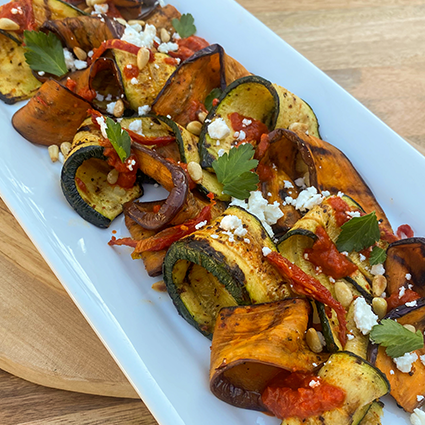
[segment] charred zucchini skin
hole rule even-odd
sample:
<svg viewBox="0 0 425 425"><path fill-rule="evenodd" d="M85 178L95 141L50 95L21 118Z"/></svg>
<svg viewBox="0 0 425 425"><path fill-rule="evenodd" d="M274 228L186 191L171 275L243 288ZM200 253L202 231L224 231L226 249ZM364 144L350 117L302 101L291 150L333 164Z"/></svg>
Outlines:
<svg viewBox="0 0 425 425"><path fill-rule="evenodd" d="M227 87L220 97L217 105L211 109L205 121L207 124L211 122L227 102L232 102L233 92L237 89L241 89L245 84L249 89L249 85L259 85L264 87L270 95L274 103L274 107L271 110L267 118L265 123L270 131L275 127L277 121L279 110L279 97L272 83L264 78L257 76L247 76L236 80ZM212 170L212 163L218 156L218 150L223 147L228 150L231 148L227 146L211 146L208 134L208 125L204 124L199 139L199 151L201 159L201 167ZM228 117L221 117L225 119ZM238 112L236 109L234 112Z"/></svg>

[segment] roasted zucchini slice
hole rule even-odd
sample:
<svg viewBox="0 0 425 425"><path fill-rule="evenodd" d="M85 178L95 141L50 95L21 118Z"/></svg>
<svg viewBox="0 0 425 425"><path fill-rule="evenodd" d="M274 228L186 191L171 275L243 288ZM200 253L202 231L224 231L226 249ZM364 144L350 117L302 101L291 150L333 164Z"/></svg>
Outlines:
<svg viewBox="0 0 425 425"><path fill-rule="evenodd" d="M86 15L86 13L67 2L59 0L32 0L33 9L35 22L37 26L41 26L45 21L52 20L60 20L69 17L75 17L79 16Z"/></svg>
<svg viewBox="0 0 425 425"><path fill-rule="evenodd" d="M352 353L345 351L341 351L331 355L328 360L318 372L318 376L328 383L342 389L346 392L346 398L342 407L329 411L325 412L319 416L311 417L304 420L296 418L284 419L280 425L356 425L360 423L367 413L372 403L389 392L390 385L384 374L378 369L360 357Z"/></svg>
<svg viewBox="0 0 425 425"><path fill-rule="evenodd" d="M169 249L164 261L164 279L169 293L179 313L191 324L205 335L211 337L218 312L222 307L234 305L244 305L272 301L286 298L291 295L289 289L273 266L267 262L262 252L263 247L276 251L274 244L258 219L240 207L231 207L209 225L173 244ZM225 216L234 216L241 221L246 234L239 237L220 227L221 222Z"/></svg>

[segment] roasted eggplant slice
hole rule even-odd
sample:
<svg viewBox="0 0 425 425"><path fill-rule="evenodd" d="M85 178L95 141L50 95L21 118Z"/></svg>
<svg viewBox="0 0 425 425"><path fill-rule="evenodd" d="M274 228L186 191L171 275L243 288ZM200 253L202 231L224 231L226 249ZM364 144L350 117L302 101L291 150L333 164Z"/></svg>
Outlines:
<svg viewBox="0 0 425 425"><path fill-rule="evenodd" d="M262 248L276 249L272 241L257 218L238 207L231 207L209 225L182 239L171 246L164 261L164 279L169 293L179 313L191 324L209 338L213 331L217 314L221 307L265 302L287 298L291 294L289 289L273 266L268 263L262 253ZM220 227L221 221L227 215L234 221L234 216L242 222L243 227L238 236Z"/></svg>
<svg viewBox="0 0 425 425"><path fill-rule="evenodd" d="M370 362L376 365L386 376L391 385L391 394L396 401L398 405L408 412L412 413L414 409L422 405L423 402L419 396L425 396L425 366L419 358L413 363L411 372L407 373L401 372L396 366L392 359L385 353L385 347L374 345L370 345L368 356ZM425 298L420 298L414 302L415 305L409 307L405 305L396 308L389 312L385 318L394 320L403 325L410 324L423 333L425 330ZM415 351L419 357L425 355L425 347Z"/></svg>
<svg viewBox="0 0 425 425"><path fill-rule="evenodd" d="M284 370L292 372L298 371L311 372L328 358L328 354L317 354L312 352L307 345L305 337L311 309L308 302L304 299L291 298L282 301L243 307L229 307L221 309L215 327L211 350L210 379L210 386L212 393L225 402L238 407L263 411L267 410L261 400L261 395L270 380Z"/></svg>

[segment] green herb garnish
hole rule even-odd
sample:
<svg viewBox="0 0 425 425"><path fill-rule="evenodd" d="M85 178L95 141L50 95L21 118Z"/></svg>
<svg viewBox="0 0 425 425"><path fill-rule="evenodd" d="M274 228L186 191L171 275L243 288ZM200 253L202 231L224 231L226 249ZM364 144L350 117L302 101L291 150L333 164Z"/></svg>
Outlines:
<svg viewBox="0 0 425 425"><path fill-rule="evenodd" d="M175 29L180 36L180 37L185 38L186 38L192 35L196 32L196 27L194 24L194 17L189 13L187 14L183 14L180 19L175 18L172 20L172 24Z"/></svg>
<svg viewBox="0 0 425 425"><path fill-rule="evenodd" d="M207 96L205 100L204 104L207 110L210 111L212 108L214 99L221 97L222 91L220 88L215 88L211 90L211 91Z"/></svg>
<svg viewBox="0 0 425 425"><path fill-rule="evenodd" d="M258 160L252 159L255 150L251 144L247 143L230 149L229 154L225 153L213 162L212 166L217 176L218 181L223 184L223 193L239 199L245 199L249 197L251 191L256 190L259 179L258 175L250 170L254 169L258 164Z"/></svg>
<svg viewBox="0 0 425 425"><path fill-rule="evenodd" d="M26 31L24 33L24 41L26 49L25 56L26 61L32 70L36 71L40 71L55 75L60 77L68 72L65 62L65 59L62 45L58 37L51 32L46 34L39 31Z"/></svg>
<svg viewBox="0 0 425 425"><path fill-rule="evenodd" d="M336 245L340 252L345 251L350 252L354 250L358 252L365 248L370 246L380 239L380 231L377 218L375 212L359 217L354 217L341 226L341 232L337 240Z"/></svg>
<svg viewBox="0 0 425 425"><path fill-rule="evenodd" d="M414 333L410 331L403 326L401 324L390 319L383 319L379 325L375 325L372 329L370 335L371 340L376 343L386 347L386 354L393 358L401 357L405 354L421 348L424 346L424 338L422 333L419 329Z"/></svg>
<svg viewBox="0 0 425 425"><path fill-rule="evenodd" d="M131 143L131 139L127 131L123 130L120 124L115 122L110 118L106 116L106 125L107 123L106 132L109 140L119 156L123 163L130 155Z"/></svg>
<svg viewBox="0 0 425 425"><path fill-rule="evenodd" d="M385 250L377 246L375 246L372 250L369 259L370 266L371 265L381 264L385 262L387 256Z"/></svg>

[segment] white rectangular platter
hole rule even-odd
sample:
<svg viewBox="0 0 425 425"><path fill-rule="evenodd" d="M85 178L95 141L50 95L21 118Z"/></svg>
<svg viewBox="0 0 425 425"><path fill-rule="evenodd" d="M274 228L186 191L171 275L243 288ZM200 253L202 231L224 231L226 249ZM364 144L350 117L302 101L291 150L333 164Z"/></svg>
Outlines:
<svg viewBox="0 0 425 425"><path fill-rule="evenodd" d="M0 104L1 145L0 170L0 194L82 312L161 425L277 425L281 421L256 412L246 411L229 406L218 400L208 390L208 377L210 342L179 317L167 294L154 291L150 286L157 280L147 277L142 261L131 261L129 248L112 248L107 245L113 230L117 230L117 236L128 235L122 218L113 223L110 229L101 230L85 222L69 207L62 194L59 182L60 164L52 164L45 148L32 145L17 134L10 123L13 113L22 105L8 106ZM236 58L250 71L288 88L309 103L318 116L322 137L339 148L348 156L375 194L388 216L394 228L403 223L409 223L417 235L425 235L425 224L422 219L425 203L421 186L425 179L425 158L335 83L232 0L177 0L172 3L183 13L189 12L194 15L199 35L210 41L223 45L227 53ZM387 399L383 425L399 425L408 423L408 416ZM153 189L148 189L146 199L157 196Z"/></svg>

